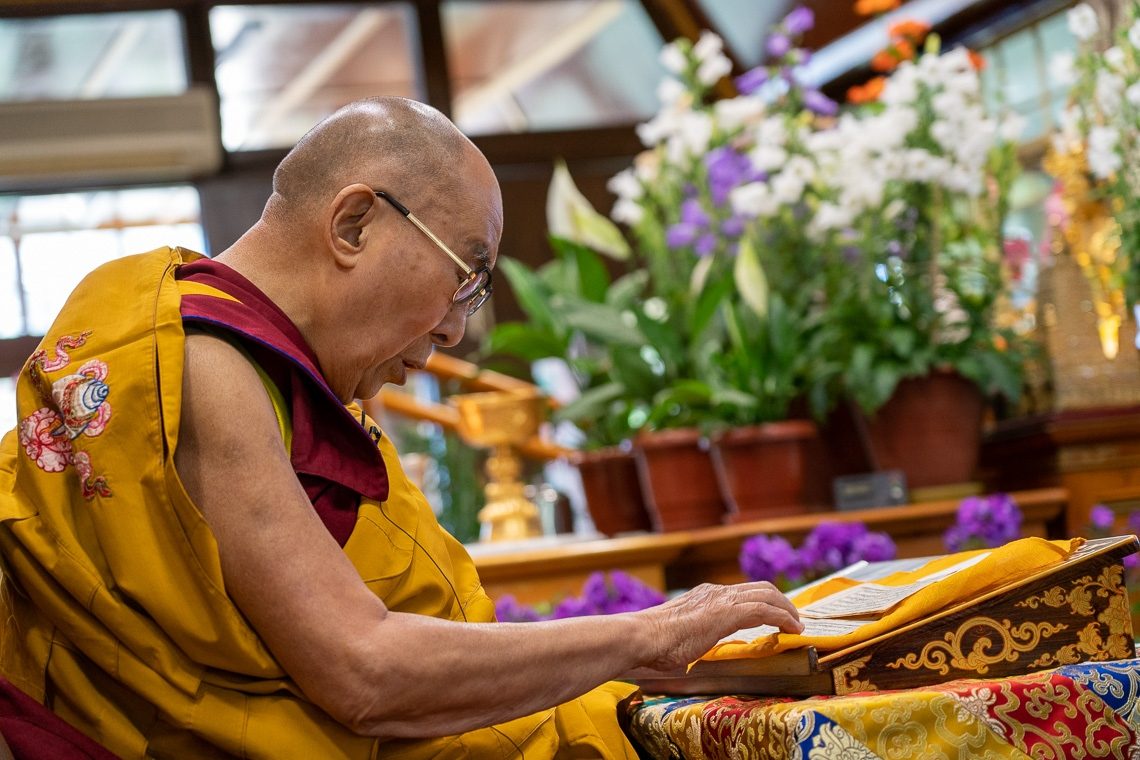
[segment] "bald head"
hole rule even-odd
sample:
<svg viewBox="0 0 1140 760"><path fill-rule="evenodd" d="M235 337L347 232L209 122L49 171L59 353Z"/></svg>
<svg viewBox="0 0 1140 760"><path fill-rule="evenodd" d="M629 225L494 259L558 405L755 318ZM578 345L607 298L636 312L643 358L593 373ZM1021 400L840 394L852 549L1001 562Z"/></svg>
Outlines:
<svg viewBox="0 0 1140 760"><path fill-rule="evenodd" d="M455 168L478 151L447 117L432 107L404 98L382 97L354 102L338 110L307 133L280 163L273 176L273 193L265 212L277 221L302 219L309 210L327 201L343 187L357 182L393 192L408 204L415 204L423 195L446 190L463 178L457 176Z"/></svg>

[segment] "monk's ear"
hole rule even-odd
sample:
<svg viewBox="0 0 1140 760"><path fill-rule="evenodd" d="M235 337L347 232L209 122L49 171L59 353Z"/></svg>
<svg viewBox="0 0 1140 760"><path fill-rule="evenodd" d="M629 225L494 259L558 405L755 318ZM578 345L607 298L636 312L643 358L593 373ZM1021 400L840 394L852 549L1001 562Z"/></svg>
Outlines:
<svg viewBox="0 0 1140 760"><path fill-rule="evenodd" d="M379 208L373 191L365 185L355 184L343 188L337 195L332 204L328 230L328 239L329 247L338 265L349 268L354 267L364 247L365 238L364 229L374 218Z"/></svg>

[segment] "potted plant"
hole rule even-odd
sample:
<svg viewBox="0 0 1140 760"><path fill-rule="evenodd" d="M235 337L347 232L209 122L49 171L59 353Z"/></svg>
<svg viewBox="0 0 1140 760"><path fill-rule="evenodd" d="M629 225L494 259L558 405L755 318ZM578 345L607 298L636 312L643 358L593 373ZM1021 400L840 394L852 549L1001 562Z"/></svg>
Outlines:
<svg viewBox="0 0 1140 760"><path fill-rule="evenodd" d="M998 120L987 115L983 105L975 56L963 48L942 53L937 36L919 22L903 22L892 27L892 47L876 58L876 67L893 72L853 92L860 104L840 118L824 149L832 142L843 146L828 178L834 194L817 209L812 225L827 254L825 338L828 371L819 376L821 397L855 402L864 440L876 468L905 470L911 488L969 481L976 465L985 395L999 393L1016 400L1021 388L1021 367L1028 349L1016 333L997 324L997 306L1005 291L1002 255L1002 225L1007 208L1007 190L1017 167L1013 141L1021 126L1018 119ZM911 61L920 47L926 53Z"/></svg>
<svg viewBox="0 0 1140 760"><path fill-rule="evenodd" d="M644 432L636 439L644 482L651 494L676 493L680 451L693 455L704 432L710 442L713 466L693 457L685 481L706 483L711 468L733 520L804 511L807 448L818 435L814 424L806 419L789 420L793 405L812 385L822 283L816 250L805 233L805 215L818 198L820 169L806 137L826 128L837 106L819 92L802 87L794 71L809 55L795 44L814 22L810 10L797 8L775 27L768 47L776 62L753 70L737 80L740 96L716 101L712 85L729 69L718 38L706 32L695 44L682 39L666 46L660 57L670 73L659 89L663 104L660 114L638 129L648 149L610 184L618 199L612 215L630 226L636 240L635 256L644 263L663 329L643 326L657 348L669 385L650 404Z"/></svg>
<svg viewBox="0 0 1140 760"><path fill-rule="evenodd" d="M607 535L649 530L651 525L644 503L629 439L637 427L630 397L640 390L636 371L631 377L624 357L645 345L646 339L637 328L626 323L622 315L629 312L644 286L645 274L636 271L613 281L603 260L594 249L564 237L550 237L554 259L533 272L520 262L504 257L499 264L528 320L498 324L488 335L482 350L484 356L511 357L528 363L553 358L565 361L581 394L555 411L555 420L573 422L581 432L580 450L572 460L579 470L589 511L596 528ZM590 234L588 230L604 230L609 221L581 215L591 208L576 201L581 223L569 229L555 221L551 226L566 234L592 240L594 246L617 258L629 254L619 233L616 244L604 244L605 232ZM571 182L563 165L556 169L552 188Z"/></svg>

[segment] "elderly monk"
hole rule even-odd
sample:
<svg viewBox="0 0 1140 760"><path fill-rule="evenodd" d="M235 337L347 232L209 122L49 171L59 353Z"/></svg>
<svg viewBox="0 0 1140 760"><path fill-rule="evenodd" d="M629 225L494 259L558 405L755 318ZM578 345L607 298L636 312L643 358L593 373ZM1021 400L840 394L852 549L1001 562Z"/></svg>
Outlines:
<svg viewBox="0 0 1140 760"><path fill-rule="evenodd" d="M436 522L424 499L403 474L391 443L353 403L423 365L434 346L455 346L469 316L488 296L503 223L499 188L486 159L444 116L411 100L379 99L349 105L313 129L280 164L262 218L214 261L180 249L164 249L106 264L80 284L18 380L19 423L0 448L0 548L5 575L0 666L8 680L122 757L634 758L617 724L615 704L631 689L608 681L637 670L682 668L731 631L764 623L800 631L792 605L769 584L700 587L662 606L637 613L529 624L497 624L468 554Z"/></svg>

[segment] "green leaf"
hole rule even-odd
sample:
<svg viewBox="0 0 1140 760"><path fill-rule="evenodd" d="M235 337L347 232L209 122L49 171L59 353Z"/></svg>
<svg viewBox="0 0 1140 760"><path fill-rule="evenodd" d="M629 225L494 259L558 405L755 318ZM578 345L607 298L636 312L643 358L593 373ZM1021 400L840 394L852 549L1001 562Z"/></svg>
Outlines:
<svg viewBox="0 0 1140 760"><path fill-rule="evenodd" d="M625 395L626 389L620 383L612 382L585 391L578 398L557 410L552 417L557 421L566 421L575 422L604 415L609 404Z"/></svg>
<svg viewBox="0 0 1140 760"><path fill-rule="evenodd" d="M628 308L631 303L640 297L649 279L649 273L645 270L637 270L621 277L614 281L607 291L605 297L606 303L621 309Z"/></svg>
<svg viewBox="0 0 1140 760"><path fill-rule="evenodd" d="M576 274L577 294L587 300L600 303L606 301L606 293L610 284L610 276L602 259L594 252L582 245L561 238L551 237L550 242L558 256L564 260Z"/></svg>
<svg viewBox="0 0 1140 760"><path fill-rule="evenodd" d="M585 302L566 303L562 314L566 327L579 330L585 335L605 345L617 345L639 347L646 343L645 336L636 328L626 324L620 311L608 305Z"/></svg>
<svg viewBox="0 0 1140 760"><path fill-rule="evenodd" d="M690 317L689 332L691 336L699 336L706 328L719 307L726 299L734 286L734 281L726 276L713 281L701 292Z"/></svg>
<svg viewBox="0 0 1140 760"><path fill-rule="evenodd" d="M734 273L737 289L742 299L756 315L762 318L766 315L768 308L768 286L767 279L752 241L748 238L744 238L740 243L734 268Z"/></svg>
<svg viewBox="0 0 1140 760"><path fill-rule="evenodd" d="M540 326L552 330L556 329L556 319L549 305L547 290L535 274L519 261L508 257L501 257L498 266L505 276L520 306L531 320Z"/></svg>
<svg viewBox="0 0 1140 760"><path fill-rule="evenodd" d="M496 354L513 356L528 361L533 361L543 358L564 356L567 348L566 340L549 331L527 323L512 322L498 325L490 331L485 340L483 350L485 354Z"/></svg>

